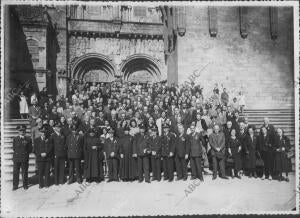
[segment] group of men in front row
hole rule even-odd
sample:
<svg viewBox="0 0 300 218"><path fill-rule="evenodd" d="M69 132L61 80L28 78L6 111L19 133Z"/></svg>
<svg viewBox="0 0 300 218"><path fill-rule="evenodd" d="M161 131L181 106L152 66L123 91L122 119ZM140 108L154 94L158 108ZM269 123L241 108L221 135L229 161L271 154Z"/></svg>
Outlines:
<svg viewBox="0 0 300 218"><path fill-rule="evenodd" d="M38 171L39 188L48 187L50 183L50 175L53 171L55 185L65 184L65 172L68 168L68 185L76 181L81 184L84 176L87 182L100 182L105 180L104 163L108 170L108 182L115 181L144 181L150 183L150 172L152 172L152 180L160 181L162 171L164 180L173 181L175 170L177 175L176 180L188 180L188 163L190 163L191 171L191 179L199 179L203 182L203 163L207 157L207 151L210 151L213 169L213 179L217 179L217 175L224 179L229 179L225 174L225 162L227 156L232 156L235 164L232 175L241 179L241 170L242 154L245 154L246 167L252 175L256 177L255 166L255 157L259 142L265 143L263 136L267 134L262 133L262 140L258 140L254 134L253 127L249 127L245 135L245 143L241 144L236 138L236 130L224 131L220 131L220 126L215 125L212 134L205 136L195 130L195 125L191 124L188 135L183 125L179 125L177 134L170 132L170 126L163 125L163 135L159 137L157 128L151 128L146 131L143 125L139 126L140 131L134 137L129 134L129 127L124 127L121 137L116 138L113 129L103 130L104 134L100 136L94 127L89 129L83 135L73 126L69 127L67 137L63 132L63 128L59 123L54 126L54 132L49 136L46 125L41 127L42 135L35 140L33 148L31 138L26 135L26 126L18 127L19 135L13 139L13 147L14 151L13 158L14 163L13 180L13 190L18 189L20 168L22 169L23 185L24 189L28 189L28 169L29 155L32 151L35 155ZM269 160L266 156L265 162Z"/></svg>

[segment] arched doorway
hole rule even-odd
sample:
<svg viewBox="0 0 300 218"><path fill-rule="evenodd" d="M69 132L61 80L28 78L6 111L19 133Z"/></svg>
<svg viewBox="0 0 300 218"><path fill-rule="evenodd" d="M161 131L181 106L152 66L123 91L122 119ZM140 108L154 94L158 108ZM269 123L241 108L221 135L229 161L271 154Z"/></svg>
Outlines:
<svg viewBox="0 0 300 218"><path fill-rule="evenodd" d="M138 82L144 83L149 82L157 82L161 81L161 71L158 62L150 56L145 54L134 54L136 55L129 56L121 65L120 69L122 74L122 78L123 80L133 82L133 83Z"/></svg>
<svg viewBox="0 0 300 218"><path fill-rule="evenodd" d="M101 54L94 53L90 53L82 56L76 59L73 64L71 68L72 77L76 80L88 82L110 82L114 80L115 78L115 67L114 65L109 58Z"/></svg>

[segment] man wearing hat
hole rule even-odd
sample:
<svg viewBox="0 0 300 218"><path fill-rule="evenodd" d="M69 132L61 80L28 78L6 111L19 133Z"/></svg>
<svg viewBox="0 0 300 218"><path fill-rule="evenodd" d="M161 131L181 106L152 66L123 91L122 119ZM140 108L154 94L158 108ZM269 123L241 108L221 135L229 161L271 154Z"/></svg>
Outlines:
<svg viewBox="0 0 300 218"><path fill-rule="evenodd" d="M72 126L70 130L71 130L71 134L68 135L66 141L67 153L69 164L69 173L68 184L70 184L74 182L74 170L76 174L77 183L81 183L82 182L82 178L81 171L80 162L82 158L83 154L83 144L84 140L82 135L79 135L74 126Z"/></svg>
<svg viewBox="0 0 300 218"><path fill-rule="evenodd" d="M152 180L155 180L160 181L161 179L161 140L159 136L158 137L158 132L157 128L152 128L150 137L148 139L148 143L151 150L151 163L153 176Z"/></svg>
<svg viewBox="0 0 300 218"><path fill-rule="evenodd" d="M108 174L109 178L108 182L115 181L119 181L118 176L118 160L119 144L117 140L114 136L114 131L111 127L108 132L108 137L105 141L104 146L104 150L108 168Z"/></svg>
<svg viewBox="0 0 300 218"><path fill-rule="evenodd" d="M66 145L66 139L64 135L62 133L62 127L60 123L59 123L54 126L54 132L50 137L50 142L51 142L54 149L54 181L55 185L64 184L64 180L65 178L64 173L65 169L66 153L67 150Z"/></svg>
<svg viewBox="0 0 300 218"><path fill-rule="evenodd" d="M144 125L140 125L139 127L140 131L135 137L136 137L134 142L133 151L133 156L137 158L138 175L139 181L141 183L144 179L145 176L145 182L150 183L149 161L149 156L151 152L149 145L147 142L148 140L148 138L145 133L145 127Z"/></svg>
<svg viewBox="0 0 300 218"><path fill-rule="evenodd" d="M26 189L28 188L28 169L29 155L32 151L32 141L30 137L26 136L25 137L26 131L26 127L27 126L23 125L22 126L18 126L17 128L19 135L14 138L13 141L13 190L17 190L19 183L19 179L20 167L22 170L23 188Z"/></svg>
<svg viewBox="0 0 300 218"><path fill-rule="evenodd" d="M39 188L47 187L49 186L50 178L50 172L51 164L53 156L53 146L48 137L46 134L46 125L43 125L40 131L42 134L39 138L35 139L34 146L34 152L36 156L38 167Z"/></svg>
<svg viewBox="0 0 300 218"><path fill-rule="evenodd" d="M164 180L169 180L169 182L172 182L174 178L174 163L175 143L175 138L174 134L170 133L170 126L167 124L166 123L163 127L163 133L161 141L162 145L162 149L163 165L164 176Z"/></svg>
<svg viewBox="0 0 300 218"><path fill-rule="evenodd" d="M96 132L94 128L91 128L86 135L84 142L84 146L85 160L85 177L88 183L89 182L99 182L104 179L103 169L101 164L102 160L100 160L100 155L98 154L103 152L103 145L100 140L101 139L97 137Z"/></svg>

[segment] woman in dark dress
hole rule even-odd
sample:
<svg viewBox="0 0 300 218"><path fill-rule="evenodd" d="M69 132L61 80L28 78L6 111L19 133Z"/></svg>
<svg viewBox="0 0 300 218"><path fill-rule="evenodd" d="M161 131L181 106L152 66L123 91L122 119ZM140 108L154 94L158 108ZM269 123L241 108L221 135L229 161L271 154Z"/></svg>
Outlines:
<svg viewBox="0 0 300 218"><path fill-rule="evenodd" d="M96 135L95 129L90 129L87 135L85 140L84 147L86 151L87 158L86 159L87 161L85 165L86 171L85 170L86 175L85 175L87 183L88 182L99 182L104 179L103 170L102 163L101 165L102 160L100 160L101 155L98 154L103 152L103 145L100 140Z"/></svg>
<svg viewBox="0 0 300 218"><path fill-rule="evenodd" d="M119 141L120 155L120 166L119 175L121 180L126 181L133 181L136 177L137 175L135 162L133 156L132 158L133 152L133 138L129 133L130 128L126 126L124 129L124 135L120 137Z"/></svg>
<svg viewBox="0 0 300 218"><path fill-rule="evenodd" d="M287 153L286 153L290 147L290 143L289 139L285 136L284 137L283 130L279 128L277 129L277 133L275 137L275 144L274 142L275 148L275 160L274 169L275 173L278 177L279 182L284 180L288 182L289 181L288 174L288 162ZM286 177L285 179L282 175L285 171Z"/></svg>
<svg viewBox="0 0 300 218"><path fill-rule="evenodd" d="M271 180L271 176L273 175L274 157L274 148L270 141L270 137L266 128L264 127L261 128L261 133L259 137L259 148L264 164L264 171L265 179L267 179ZM262 179L264 179L263 176Z"/></svg>
<svg viewBox="0 0 300 218"><path fill-rule="evenodd" d="M233 178L234 176L240 179L241 179L241 175L240 177L242 167L242 163L241 154L242 146L240 141L238 137L236 137L236 130L234 129L231 130L231 135L228 141L228 153L229 157L232 157L234 162L234 168L231 169L232 177Z"/></svg>

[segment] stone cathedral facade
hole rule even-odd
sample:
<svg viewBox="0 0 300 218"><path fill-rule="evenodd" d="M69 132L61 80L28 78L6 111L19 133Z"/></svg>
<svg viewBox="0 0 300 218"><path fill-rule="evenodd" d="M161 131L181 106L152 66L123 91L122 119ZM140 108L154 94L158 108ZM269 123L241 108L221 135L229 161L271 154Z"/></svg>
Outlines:
<svg viewBox="0 0 300 218"><path fill-rule="evenodd" d="M292 108L294 99L294 59L293 36L293 7L276 8L272 7L249 7L167 6L95 5L81 5L53 6L38 5L34 6L25 5L12 6L4 6L4 17L7 21L4 26L5 32L4 38L5 48L5 78L6 90L11 87L17 87L21 84L30 84L39 90L46 86L50 94L66 94L71 81L102 82L110 82L117 80L136 82L164 82L179 84L194 82L204 87L203 93L208 96L217 82L220 87L226 87L233 97L241 90L246 94L248 108Z"/></svg>

